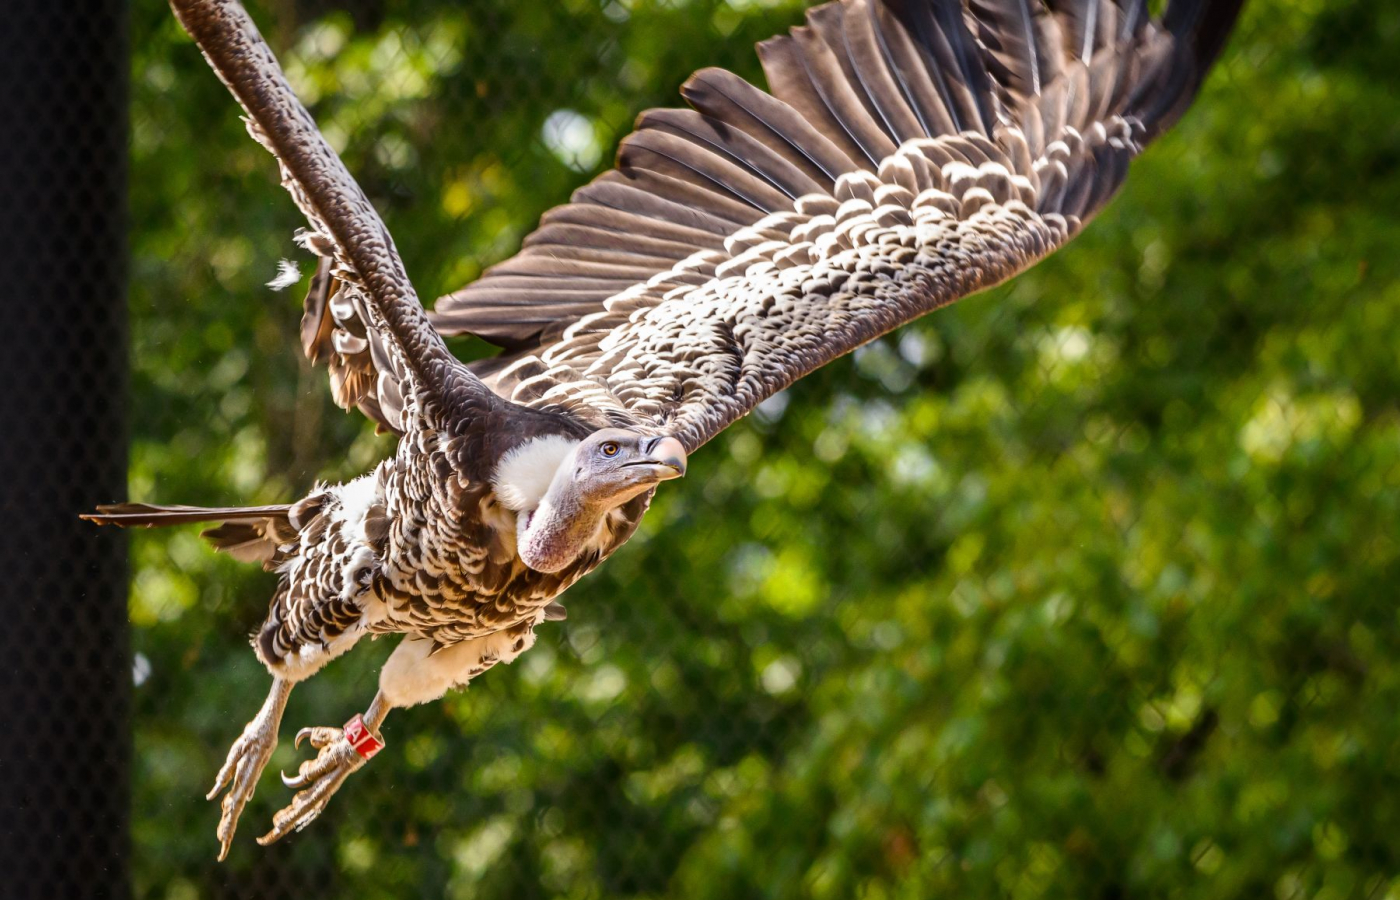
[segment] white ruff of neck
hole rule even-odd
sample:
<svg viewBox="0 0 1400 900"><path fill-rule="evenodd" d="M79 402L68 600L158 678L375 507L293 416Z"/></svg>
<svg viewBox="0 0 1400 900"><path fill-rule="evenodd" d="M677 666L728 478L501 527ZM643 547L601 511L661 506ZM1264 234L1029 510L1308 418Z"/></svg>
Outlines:
<svg viewBox="0 0 1400 900"><path fill-rule="evenodd" d="M493 489L498 501L507 508L517 512L535 509L543 499L561 465L570 455L579 442L560 436L546 436L528 441L508 453L499 463L492 479Z"/></svg>
<svg viewBox="0 0 1400 900"><path fill-rule="evenodd" d="M605 522L607 507L586 501L573 478L573 452L579 442L555 436L531 440L506 456L498 466L492 483L495 494L502 505L516 512L517 554L529 568L546 573L559 571L577 558L599 535Z"/></svg>

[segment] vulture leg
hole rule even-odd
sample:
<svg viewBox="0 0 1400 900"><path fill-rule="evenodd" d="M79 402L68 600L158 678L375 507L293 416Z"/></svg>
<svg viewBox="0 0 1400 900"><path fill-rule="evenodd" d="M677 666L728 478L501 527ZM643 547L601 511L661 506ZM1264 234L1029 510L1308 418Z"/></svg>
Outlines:
<svg viewBox="0 0 1400 900"><path fill-rule="evenodd" d="M276 747L278 728L294 682L274 677L272 687L260 711L246 726L242 734L233 745L206 799L213 800L226 787L230 788L221 802L221 817L215 833L221 847L218 860L225 860L241 813L254 792L258 779Z"/></svg>
<svg viewBox="0 0 1400 900"><path fill-rule="evenodd" d="M392 706L381 690L363 715L356 715L343 728L323 727L304 728L296 735L295 746L299 747L304 738L319 752L317 756L301 764L295 777L282 776L283 783L298 792L289 805L274 815L272 830L258 839L258 843L265 846L280 839L293 830L300 830L318 817L349 775L359 769L385 745L379 729Z"/></svg>
<svg viewBox="0 0 1400 900"><path fill-rule="evenodd" d="M391 709L411 706L436 700L453 687L462 687L498 662L510 663L533 645L535 624L557 614L542 610L537 617L488 635L445 646L421 637L405 638L395 650L381 672L380 689L364 715L355 717L343 728L306 728L297 734L296 744L307 738L319 755L301 764L295 777L282 776L286 786L298 791L291 804L274 815L274 828L257 841L265 846L310 823L318 816L349 775L360 768L384 745L378 730Z"/></svg>

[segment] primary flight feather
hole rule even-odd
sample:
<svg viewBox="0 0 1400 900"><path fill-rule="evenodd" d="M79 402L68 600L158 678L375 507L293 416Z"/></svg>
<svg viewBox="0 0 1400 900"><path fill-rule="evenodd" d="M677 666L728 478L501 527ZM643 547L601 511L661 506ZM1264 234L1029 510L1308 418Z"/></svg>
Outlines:
<svg viewBox="0 0 1400 900"><path fill-rule="evenodd" d="M329 367L334 399L400 436L396 455L347 485L322 485L288 506L208 509L127 503L98 508L93 521L130 527L218 521L205 535L220 549L279 573L279 585L253 648L274 679L267 701L230 750L209 798L224 792L217 834L222 859L271 752L291 688L370 633L403 633L369 708L342 727L301 729L318 753L285 782L298 792L260 841L267 843L311 822L346 778L384 745L379 728L390 709L430 701L530 648L538 625L564 616L556 597L631 537L660 482L684 475L687 455L792 381L917 316L1009 278L1072 239L1121 186L1131 160L1190 105L1244 0L1172 0L1160 21L1151 20L1144 0L842 0L809 10L806 25L758 45L768 92L720 69L702 70L681 88L690 109L647 111L619 149L617 166L547 214L518 254L424 312L382 221L294 95L265 42L236 0L171 0L176 14L246 111L249 131L279 159L284 184L309 222L297 241L321 259L306 304L301 337L304 353ZM496 357L465 365L448 352L443 335L474 334L504 348Z"/></svg>

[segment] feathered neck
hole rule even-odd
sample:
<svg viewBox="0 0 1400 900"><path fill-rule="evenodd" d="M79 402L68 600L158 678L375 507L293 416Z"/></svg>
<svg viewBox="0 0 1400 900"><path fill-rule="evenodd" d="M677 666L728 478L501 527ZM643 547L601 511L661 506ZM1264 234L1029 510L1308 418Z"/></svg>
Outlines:
<svg viewBox="0 0 1400 900"><path fill-rule="evenodd" d="M607 505L587 501L565 465L561 470L536 508L517 515L517 551L522 561L532 569L542 572L556 572L575 560L595 542L604 524L609 509Z"/></svg>
<svg viewBox="0 0 1400 900"><path fill-rule="evenodd" d="M604 525L609 508L606 504L589 501L573 476L573 453L580 442L559 435L532 439L508 453L498 466L493 481L493 489L502 505L516 512L517 552L522 561L532 569L542 572L558 571L580 556L595 541Z"/></svg>
<svg viewBox="0 0 1400 900"><path fill-rule="evenodd" d="M492 479L493 490L502 505L518 513L536 508L547 493L561 465L577 446L579 441L557 435L550 435L531 439L509 451L498 464Z"/></svg>

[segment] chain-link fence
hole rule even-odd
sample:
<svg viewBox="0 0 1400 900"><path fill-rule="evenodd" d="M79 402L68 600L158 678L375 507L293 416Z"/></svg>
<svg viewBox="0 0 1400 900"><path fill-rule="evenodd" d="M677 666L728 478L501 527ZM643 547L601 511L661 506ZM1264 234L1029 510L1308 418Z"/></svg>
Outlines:
<svg viewBox="0 0 1400 900"><path fill-rule="evenodd" d="M1400 5L1363 0L1254 2L1194 110L1137 165L1121 197L1074 245L1012 284L933 315L802 382L695 456L686 480L665 486L636 539L568 595L569 621L545 626L532 652L439 703L392 714L386 751L349 782L314 826L266 850L251 840L291 795L274 778L300 759L287 738L297 727L340 723L369 700L392 641L365 644L295 692L278 749L227 863L215 864L217 807L200 799L268 684L245 639L263 616L274 578L207 551L192 528L134 538L130 610L135 654L134 891L139 898L475 897L1400 897L1400 364ZM304 100L384 216L423 297L454 290L515 249L543 212L604 167L639 110L676 103L676 87L694 69L715 64L758 79L753 43L799 22L803 4L786 0L471 0L269 0L249 4ZM234 105L160 0L135 0L132 49L131 497L159 502L264 504L299 497L314 481L359 475L392 449L360 416L341 414L296 348L299 297L266 289L300 222L265 152L246 138Z"/></svg>

